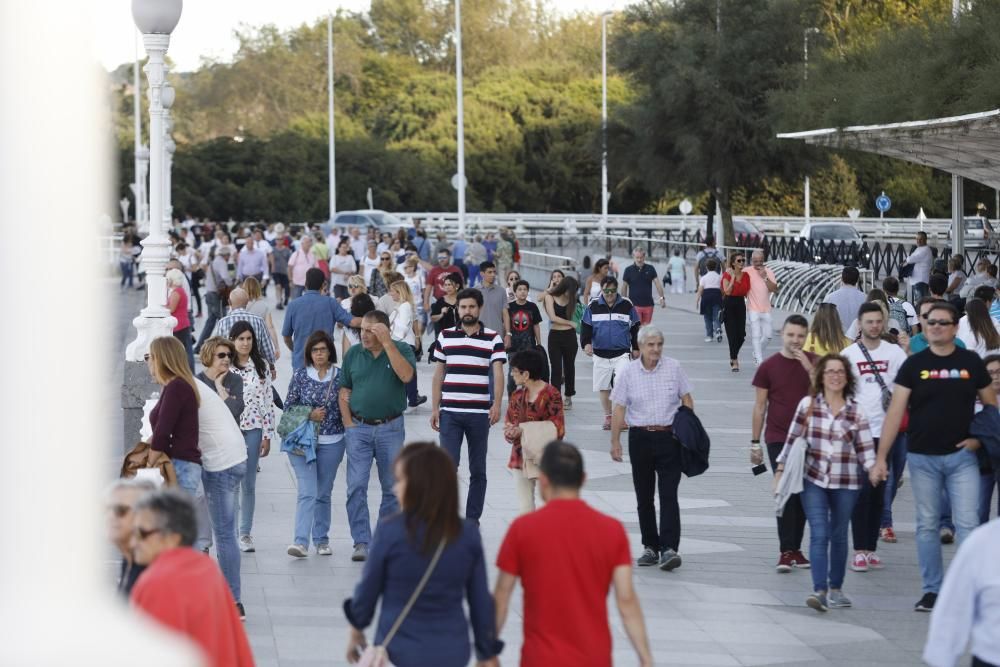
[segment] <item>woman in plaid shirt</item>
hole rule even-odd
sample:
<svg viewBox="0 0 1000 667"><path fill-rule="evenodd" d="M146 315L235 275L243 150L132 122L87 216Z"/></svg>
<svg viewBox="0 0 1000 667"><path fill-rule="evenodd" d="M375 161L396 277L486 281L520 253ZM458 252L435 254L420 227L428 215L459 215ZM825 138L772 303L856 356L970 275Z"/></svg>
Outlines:
<svg viewBox="0 0 1000 667"><path fill-rule="evenodd" d="M810 396L800 402L790 428L785 445L777 460L776 488L794 442L801 436L807 443L801 500L810 529L810 555L814 593L807 598L808 607L825 612L831 607L850 607L852 603L841 589L846 569L848 524L862 484L869 483L865 472L875 464L874 444L867 418L855 398L855 381L845 357L828 353L816 363Z"/></svg>

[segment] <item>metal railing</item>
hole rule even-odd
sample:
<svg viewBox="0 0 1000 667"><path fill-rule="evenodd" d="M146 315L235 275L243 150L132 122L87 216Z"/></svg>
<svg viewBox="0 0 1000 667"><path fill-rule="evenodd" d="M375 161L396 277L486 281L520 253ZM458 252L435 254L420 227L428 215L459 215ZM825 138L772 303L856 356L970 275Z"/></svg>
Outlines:
<svg viewBox="0 0 1000 667"><path fill-rule="evenodd" d="M772 298L773 307L784 310L808 314L814 313L825 296L840 287L843 267L838 265L821 265L787 261L772 261L766 265L774 271L777 282L782 287ZM872 270L860 270L860 287L866 294L874 285L874 276Z"/></svg>

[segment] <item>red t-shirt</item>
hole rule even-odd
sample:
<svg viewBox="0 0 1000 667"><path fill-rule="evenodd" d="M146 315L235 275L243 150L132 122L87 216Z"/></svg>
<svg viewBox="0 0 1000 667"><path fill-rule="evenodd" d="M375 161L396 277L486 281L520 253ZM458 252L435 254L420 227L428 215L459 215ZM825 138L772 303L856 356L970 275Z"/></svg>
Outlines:
<svg viewBox="0 0 1000 667"><path fill-rule="evenodd" d="M606 603L614 569L621 565L631 565L629 541L621 523L591 508L581 500L551 500L543 508L514 520L506 535L497 558L498 568L521 579L524 602L524 638L520 663L522 667L561 665L580 667L610 667L612 663L612 646Z"/></svg>
<svg viewBox="0 0 1000 667"><path fill-rule="evenodd" d="M464 285L464 277L460 269L453 264L443 268L439 266L435 266L428 272L427 283L433 286L433 296L435 300L444 296L444 291L441 282L444 277L449 274L455 274L459 279L460 284Z"/></svg>
<svg viewBox="0 0 1000 667"><path fill-rule="evenodd" d="M743 272L739 281L735 281L729 296L738 297L745 296L748 294L750 287L750 278L748 272ZM728 280L732 282L733 280L733 275L727 270L723 275L723 281Z"/></svg>
<svg viewBox="0 0 1000 667"><path fill-rule="evenodd" d="M190 548L176 548L162 552L139 577L131 593L131 605L144 611L159 623L189 638L202 649L211 667L253 667L254 660L244 629L228 586L215 560Z"/></svg>
<svg viewBox="0 0 1000 667"><path fill-rule="evenodd" d="M758 368L752 381L753 386L768 390L768 401L766 415L766 425L764 437L766 443L784 443L799 402L809 393L810 377L799 360L786 358L779 352L766 359ZM808 358L814 363L818 357L811 353L805 352Z"/></svg>

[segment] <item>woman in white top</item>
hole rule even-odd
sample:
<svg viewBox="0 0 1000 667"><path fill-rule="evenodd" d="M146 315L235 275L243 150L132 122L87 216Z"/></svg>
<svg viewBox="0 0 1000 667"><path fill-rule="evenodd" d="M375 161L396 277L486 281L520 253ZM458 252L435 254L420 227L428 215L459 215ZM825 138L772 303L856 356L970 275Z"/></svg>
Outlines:
<svg viewBox="0 0 1000 667"><path fill-rule="evenodd" d="M419 257L411 254L403 264L403 271L404 279L413 295L422 295L426 284L423 270L419 264ZM415 352L417 361L421 361L422 347L422 336L427 323L427 314L423 307L423 299L418 297L415 301L415 309L414 324L416 348Z"/></svg>
<svg viewBox="0 0 1000 667"><path fill-rule="evenodd" d="M588 299L588 303L602 296L601 287L601 283L604 278L608 276L610 269L610 263L608 259L601 258L594 264L592 273L588 276L584 291Z"/></svg>
<svg viewBox="0 0 1000 667"><path fill-rule="evenodd" d="M249 300L245 310L263 319L274 350L276 360L280 358L281 350L281 345L272 319L270 306L263 298L261 286L259 282L256 278L251 276L245 279L242 286L247 293Z"/></svg>
<svg viewBox="0 0 1000 667"><path fill-rule="evenodd" d="M705 265L707 270L706 274L700 277L695 306L703 316L704 320L706 333L705 342L712 342L713 334L718 342L722 342L722 332L719 317L722 307L721 276L719 272L719 260L713 257L708 259Z"/></svg>
<svg viewBox="0 0 1000 667"><path fill-rule="evenodd" d="M686 280L686 264L681 255L681 250L675 248L673 256L668 263L668 270L671 280L671 293L684 293Z"/></svg>
<svg viewBox="0 0 1000 667"><path fill-rule="evenodd" d="M270 370L260 351L260 347L250 322L241 321L234 324L230 334L236 350L232 371L242 378L244 407L240 417L239 427L241 431L247 456L247 470L241 484L241 491L238 504L240 508L239 545L241 551L250 552L255 550L251 534L255 504L255 484L259 459L269 454L271 440L276 437L276 428Z"/></svg>
<svg viewBox="0 0 1000 667"><path fill-rule="evenodd" d="M389 315L391 336L394 340L408 344L416 355L416 339L414 333L414 319L415 307L414 298L406 279L391 283L388 294L397 305ZM418 390L416 373L406 385L408 404L410 408L415 408L427 400L426 396L419 395Z"/></svg>
<svg viewBox="0 0 1000 667"><path fill-rule="evenodd" d="M973 298L966 303L966 315L959 320L958 337L965 345L967 349L975 352L981 357L1000 352L1000 332L995 321L990 317L989 310L985 302L979 299Z"/></svg>
<svg viewBox="0 0 1000 667"><path fill-rule="evenodd" d="M349 296L347 285L348 278L358 273L358 265L351 253L351 247L350 240L345 238L338 243L336 253L330 260L330 282L332 286L334 297L341 300Z"/></svg>

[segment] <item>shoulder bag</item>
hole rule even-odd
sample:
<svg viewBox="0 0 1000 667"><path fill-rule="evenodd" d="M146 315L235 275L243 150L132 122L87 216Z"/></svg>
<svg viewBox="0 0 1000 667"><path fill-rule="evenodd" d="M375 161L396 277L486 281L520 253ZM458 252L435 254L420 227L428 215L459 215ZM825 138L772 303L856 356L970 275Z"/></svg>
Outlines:
<svg viewBox="0 0 1000 667"><path fill-rule="evenodd" d="M892 395L880 373L874 363L866 347L858 341L858 345L861 349L866 359L869 363L881 388L882 394L882 404L883 410L887 413L891 403ZM907 409L902 419L898 428L899 433L908 431L909 413Z"/></svg>
<svg viewBox="0 0 1000 667"><path fill-rule="evenodd" d="M392 667L387 654L387 647L412 608L424 588L437 564L447 542L442 539L421 579L398 617L383 640L381 644L374 646L370 645L365 648L357 664L361 667Z"/></svg>

